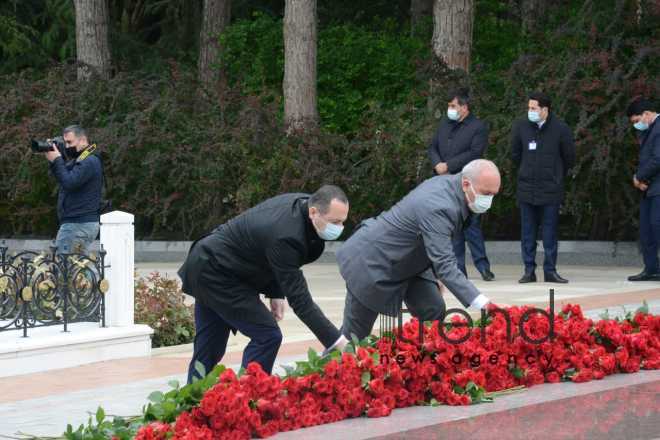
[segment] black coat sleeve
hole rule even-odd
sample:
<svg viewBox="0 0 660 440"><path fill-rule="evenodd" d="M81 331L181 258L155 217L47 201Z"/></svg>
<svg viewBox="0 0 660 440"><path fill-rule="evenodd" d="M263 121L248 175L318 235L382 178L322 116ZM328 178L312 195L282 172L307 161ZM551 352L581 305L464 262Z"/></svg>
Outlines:
<svg viewBox="0 0 660 440"><path fill-rule="evenodd" d="M273 280L268 284L264 290L264 295L269 298L271 298L284 299L285 297L284 293L280 287L277 281L278 280Z"/></svg>
<svg viewBox="0 0 660 440"><path fill-rule="evenodd" d="M314 334L326 348L334 344L340 336L338 329L332 324L313 300L309 291L306 281L300 268L302 264L302 257L304 250L301 244L292 239L280 239L267 249L266 256L278 285L296 315Z"/></svg>
<svg viewBox="0 0 660 440"><path fill-rule="evenodd" d="M438 137L440 130L438 129L435 134L428 148L428 153L429 159L433 168L439 163L444 162L444 160L440 153L439 148L438 141Z"/></svg>
<svg viewBox="0 0 660 440"><path fill-rule="evenodd" d="M447 161L448 170L450 174L455 174L461 171L465 165L472 161L482 157L486 149L488 141L488 128L486 124L482 122L480 122L471 139L469 146L461 152Z"/></svg>
<svg viewBox="0 0 660 440"><path fill-rule="evenodd" d="M570 129L567 125L563 125L560 140L560 152L564 167L565 172L572 168L575 164L576 155L574 141L572 133Z"/></svg>
<svg viewBox="0 0 660 440"><path fill-rule="evenodd" d="M649 148L651 153L649 159L639 164L636 174L637 179L643 182L649 182L655 178L660 172L660 135L655 135L653 139L648 139L649 145L644 148Z"/></svg>

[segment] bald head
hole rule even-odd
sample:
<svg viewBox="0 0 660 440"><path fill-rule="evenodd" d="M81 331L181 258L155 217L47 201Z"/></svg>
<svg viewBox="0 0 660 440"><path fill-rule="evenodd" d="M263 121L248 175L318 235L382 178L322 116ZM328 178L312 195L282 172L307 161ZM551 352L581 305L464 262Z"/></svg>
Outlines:
<svg viewBox="0 0 660 440"><path fill-rule="evenodd" d="M499 171L496 165L491 161L483 159L478 159L466 164L462 171L462 186L465 193L468 204L475 203L476 194L490 196L494 196L499 192L501 184L501 179Z"/></svg>

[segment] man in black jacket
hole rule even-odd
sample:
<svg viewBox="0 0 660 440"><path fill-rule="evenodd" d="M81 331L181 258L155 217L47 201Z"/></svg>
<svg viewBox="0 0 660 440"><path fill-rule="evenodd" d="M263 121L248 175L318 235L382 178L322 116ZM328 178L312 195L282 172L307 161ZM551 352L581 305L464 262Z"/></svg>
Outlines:
<svg viewBox="0 0 660 440"><path fill-rule="evenodd" d="M230 331L239 331L251 339L243 353L242 367L253 361L258 362L266 372L271 371L283 337L277 323L284 315L284 297L295 312L326 348L333 346L340 338L340 332L326 317L313 300L300 267L318 259L324 250L324 240L336 240L340 235L349 210L348 200L340 187L325 185L312 195L297 193L284 194L267 200L237 216L194 243L184 264L178 272L183 282L183 291L196 298L195 311L196 332L193 357L189 366L188 382L198 375L195 365L198 360L208 373L223 357ZM270 299L270 312L259 297L261 293Z"/></svg>
<svg viewBox="0 0 660 440"><path fill-rule="evenodd" d="M513 128L512 141L512 159L518 168L517 199L520 207L522 228L521 245L525 272L519 283L535 282L537 234L538 228L542 227L545 258L544 263L544 278L545 282L565 283L569 282L557 273L556 267L558 248L557 234L559 215L559 209L564 197L564 181L569 169L575 165L575 150L572 133L567 124L551 112L551 102L548 96L538 91L529 95L527 118L516 121Z"/></svg>
<svg viewBox="0 0 660 440"><path fill-rule="evenodd" d="M96 144L89 145L86 131L77 124L64 128L63 135L66 146L66 158L61 155L57 148L45 153L51 172L55 177L59 185L57 211L60 225L56 239L57 252L65 254L73 253L86 254L90 251L90 246L96 238L99 232L100 205L102 196L103 178L102 160L96 153Z"/></svg>
<svg viewBox="0 0 660 440"><path fill-rule="evenodd" d="M660 125L657 114L648 100L640 98L632 102L627 109L627 115L640 134L640 143L639 164L633 179L633 185L641 191L642 197L640 208L640 242L642 250L644 263L644 269L641 273L629 277L628 281L660 281L660 269L658 259L658 245L660 241Z"/></svg>
<svg viewBox="0 0 660 440"><path fill-rule="evenodd" d="M471 113L468 93L464 88L451 92L448 96L447 118L443 118L428 149L428 155L436 175L459 174L464 166L474 160L482 158L488 142L488 128L486 124ZM456 234L453 243L453 247L459 269L467 276L465 257L465 242L468 242L474 264L485 281L492 281L495 277L490 268L490 263L486 254L484 239L480 226L480 215L472 214L469 218L462 233Z"/></svg>

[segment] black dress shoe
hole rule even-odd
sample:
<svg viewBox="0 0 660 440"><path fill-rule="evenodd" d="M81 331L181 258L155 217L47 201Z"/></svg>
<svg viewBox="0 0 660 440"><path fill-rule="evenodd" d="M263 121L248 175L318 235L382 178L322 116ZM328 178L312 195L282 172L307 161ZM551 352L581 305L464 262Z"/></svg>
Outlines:
<svg viewBox="0 0 660 440"><path fill-rule="evenodd" d="M544 274L544 281L550 283L558 283L565 284L569 282L569 281L563 278L556 272L549 272Z"/></svg>
<svg viewBox="0 0 660 440"><path fill-rule="evenodd" d="M628 277L628 281L660 281L660 274L656 273L652 274L645 271L642 271L642 272L636 275L630 276Z"/></svg>
<svg viewBox="0 0 660 440"><path fill-rule="evenodd" d="M536 276L534 272L528 272L523 275L523 276L519 281L520 284L536 282L537 280Z"/></svg>
<svg viewBox="0 0 660 440"><path fill-rule="evenodd" d="M484 281L492 281L495 279L495 275L488 269L487 269L482 272L481 271L481 276Z"/></svg>

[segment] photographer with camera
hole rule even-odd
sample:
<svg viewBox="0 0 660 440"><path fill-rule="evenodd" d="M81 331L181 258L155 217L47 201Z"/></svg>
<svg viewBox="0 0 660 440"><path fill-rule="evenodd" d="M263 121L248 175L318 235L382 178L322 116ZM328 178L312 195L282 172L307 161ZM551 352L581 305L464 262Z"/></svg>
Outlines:
<svg viewBox="0 0 660 440"><path fill-rule="evenodd" d="M64 129L62 138L56 138L45 143L32 141L32 150L39 152L43 152L49 163L50 170L55 177L59 185L57 212L60 225L56 240L57 252L63 254L77 253L82 254L88 254L91 245L99 233L100 209L103 184L103 171L101 158L96 153L96 144L89 145L86 132L80 125L72 125Z"/></svg>

